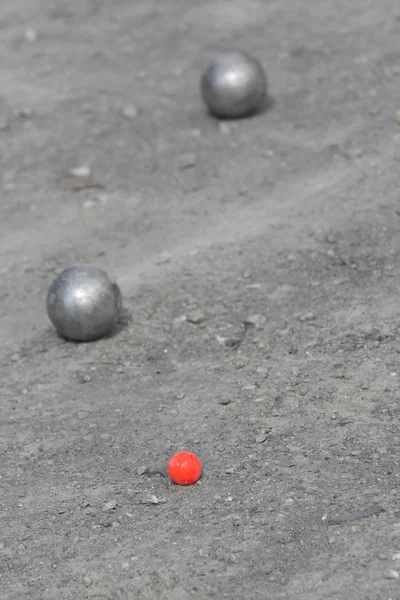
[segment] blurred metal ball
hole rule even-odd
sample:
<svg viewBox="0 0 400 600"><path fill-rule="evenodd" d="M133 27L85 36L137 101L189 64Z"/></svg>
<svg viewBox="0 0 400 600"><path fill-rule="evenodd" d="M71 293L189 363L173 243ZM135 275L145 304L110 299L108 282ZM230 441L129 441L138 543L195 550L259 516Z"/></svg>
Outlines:
<svg viewBox="0 0 400 600"><path fill-rule="evenodd" d="M46 305L49 318L60 335L68 339L76 341L90 341L98 339L110 333L116 327L122 308L122 298L120 290L117 284L112 282L106 272L92 265L78 265L66 269L58 275L49 288Z"/></svg>
<svg viewBox="0 0 400 600"><path fill-rule="evenodd" d="M201 90L204 101L213 115L222 118L238 118L254 114L266 98L267 90L267 79L260 62L245 53L237 51L223 52L216 56L206 69L201 80Z"/></svg>

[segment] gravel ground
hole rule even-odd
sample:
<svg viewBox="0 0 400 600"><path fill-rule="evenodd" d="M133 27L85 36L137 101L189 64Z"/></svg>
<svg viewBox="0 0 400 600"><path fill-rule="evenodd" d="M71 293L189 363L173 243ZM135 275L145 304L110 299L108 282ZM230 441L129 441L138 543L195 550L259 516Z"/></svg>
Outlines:
<svg viewBox="0 0 400 600"><path fill-rule="evenodd" d="M269 0L113 0L1 0L0 12L1 91L0 96L0 279L1 497L0 598L9 600L106 599L175 600L221 598L236 600L392 600L400 599L399 406L400 312L399 308L400 12L399 0ZM46 317L44 299L52 279L65 267L78 262L93 262L116 276L124 295L125 313L116 335L91 344L72 344L58 338ZM216 50L234 46L257 56L267 69L272 99L268 112L251 119L220 123L206 115L199 93L199 75ZM196 452L204 466L203 480L189 488L174 486L165 475L169 456L182 449Z"/></svg>

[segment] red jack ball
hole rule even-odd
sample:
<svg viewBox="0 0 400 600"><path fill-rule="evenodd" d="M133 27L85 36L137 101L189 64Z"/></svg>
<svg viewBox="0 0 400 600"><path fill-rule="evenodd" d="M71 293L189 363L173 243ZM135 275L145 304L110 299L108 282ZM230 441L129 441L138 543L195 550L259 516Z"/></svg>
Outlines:
<svg viewBox="0 0 400 600"><path fill-rule="evenodd" d="M202 466L200 460L193 454L189 452L179 452L170 459L168 466L168 473L172 481L178 485L185 486L192 485L198 481L202 472Z"/></svg>

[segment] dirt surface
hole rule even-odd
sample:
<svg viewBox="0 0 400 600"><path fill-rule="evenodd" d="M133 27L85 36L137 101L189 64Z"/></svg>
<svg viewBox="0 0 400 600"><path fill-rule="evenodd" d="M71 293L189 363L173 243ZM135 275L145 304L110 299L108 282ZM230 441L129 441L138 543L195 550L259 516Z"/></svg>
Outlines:
<svg viewBox="0 0 400 600"><path fill-rule="evenodd" d="M1 480L0 598L9 600L229 598L235 600L395 600L400 598L399 406L400 354L400 211L399 194L400 124L394 119L400 107L400 8L398 0L274 0L268 1L99 0L2 0L0 7L1 96L0 111L1 182L0 291ZM58 338L48 320L43 299L55 274L76 262L92 262L114 274L123 291L126 312L118 334L93 344L72 344ZM205 113L199 93L200 72L217 49L240 48L257 56L267 69L273 105L257 118L219 124ZM204 466L202 482L186 489L173 485L165 475L169 456L182 449L196 452ZM71 168L90 166L86 176L68 176Z"/></svg>

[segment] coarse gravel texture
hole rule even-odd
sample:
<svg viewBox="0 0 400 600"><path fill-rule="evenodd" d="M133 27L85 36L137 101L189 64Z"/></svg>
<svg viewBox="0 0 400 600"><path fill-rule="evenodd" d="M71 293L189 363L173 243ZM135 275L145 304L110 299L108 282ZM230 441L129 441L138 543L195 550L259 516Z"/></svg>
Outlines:
<svg viewBox="0 0 400 600"><path fill-rule="evenodd" d="M154 599L307 600L400 600L399 402L400 360L400 47L400 7L397 0L302 0L134 0L1 0L0 11L1 86L0 91L0 515L0 598L6 600ZM52 280L63 268L79 262L93 262L115 276L123 292L125 313L114 336L89 344L73 344L58 338L45 313L45 295ZM220 123L208 115L199 96L199 81L204 67L217 50L233 47L254 54L266 68L271 95L268 111L254 118ZM165 477L168 459L181 449L197 453L205 469L199 484L178 488Z"/></svg>

